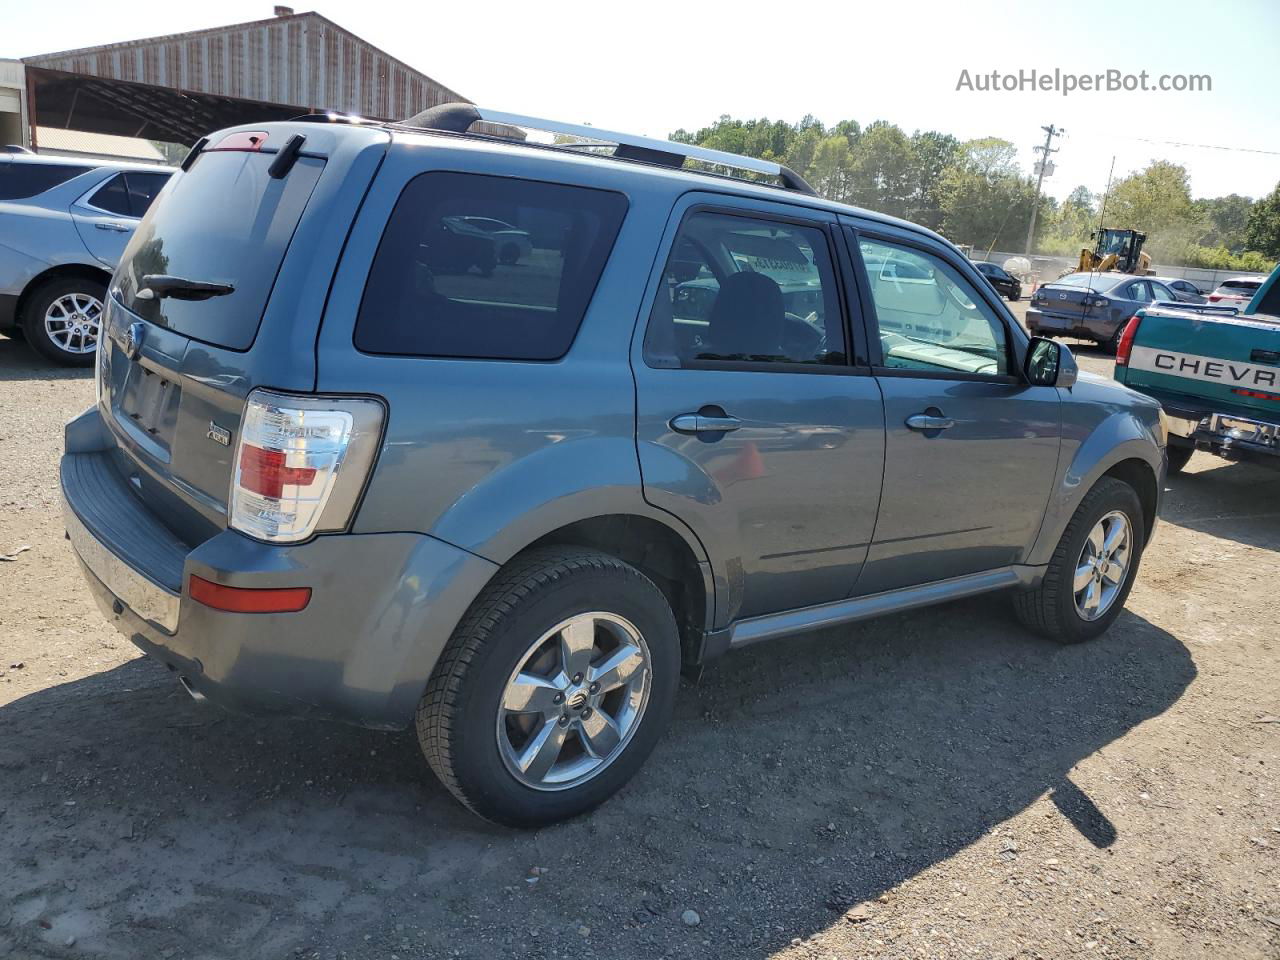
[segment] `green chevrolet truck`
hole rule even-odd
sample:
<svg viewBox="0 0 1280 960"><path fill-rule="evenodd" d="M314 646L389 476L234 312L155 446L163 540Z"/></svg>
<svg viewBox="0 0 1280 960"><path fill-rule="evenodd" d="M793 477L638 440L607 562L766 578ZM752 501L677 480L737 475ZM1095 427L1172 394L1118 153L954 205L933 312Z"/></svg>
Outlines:
<svg viewBox="0 0 1280 960"><path fill-rule="evenodd" d="M1276 268L1245 308L1158 303L1139 310L1127 325L1118 345L1114 379L1160 401L1167 418L1169 472L1181 471L1196 448L1233 460L1247 460L1280 468L1280 269Z"/></svg>

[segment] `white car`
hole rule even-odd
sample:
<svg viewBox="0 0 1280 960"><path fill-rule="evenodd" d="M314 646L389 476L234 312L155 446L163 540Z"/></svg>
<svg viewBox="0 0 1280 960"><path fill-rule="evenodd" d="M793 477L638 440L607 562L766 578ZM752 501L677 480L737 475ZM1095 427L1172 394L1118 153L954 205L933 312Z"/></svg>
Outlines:
<svg viewBox="0 0 1280 960"><path fill-rule="evenodd" d="M531 256L533 248L530 234L526 231L498 219L480 216L449 216L443 218L455 231L484 237L493 241L497 261L502 264L511 265Z"/></svg>
<svg viewBox="0 0 1280 960"><path fill-rule="evenodd" d="M1249 277L1237 277L1224 280L1207 298L1208 303L1223 306L1233 306L1243 310L1260 288L1265 278Z"/></svg>

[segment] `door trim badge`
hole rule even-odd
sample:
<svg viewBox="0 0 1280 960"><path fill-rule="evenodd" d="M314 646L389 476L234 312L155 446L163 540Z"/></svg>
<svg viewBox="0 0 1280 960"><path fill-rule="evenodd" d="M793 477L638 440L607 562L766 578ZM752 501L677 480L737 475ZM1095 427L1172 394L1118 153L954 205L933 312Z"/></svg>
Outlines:
<svg viewBox="0 0 1280 960"><path fill-rule="evenodd" d="M230 446L231 431L219 425L214 421L210 420L206 437L224 446Z"/></svg>

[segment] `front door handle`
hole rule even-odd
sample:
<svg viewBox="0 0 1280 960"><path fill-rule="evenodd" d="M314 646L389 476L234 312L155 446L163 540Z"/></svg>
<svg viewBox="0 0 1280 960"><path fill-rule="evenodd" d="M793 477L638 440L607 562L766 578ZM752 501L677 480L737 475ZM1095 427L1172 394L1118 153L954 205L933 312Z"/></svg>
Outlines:
<svg viewBox="0 0 1280 960"><path fill-rule="evenodd" d="M117 232L125 232L130 228L123 224L103 222L100 221L95 223L95 227L101 230Z"/></svg>
<svg viewBox="0 0 1280 960"><path fill-rule="evenodd" d="M729 432L739 429L741 422L738 418L730 416L711 416L693 413L674 416L669 423L671 429L679 433L692 434L708 432Z"/></svg>
<svg viewBox="0 0 1280 960"><path fill-rule="evenodd" d="M921 431L930 431L945 430L955 425L956 421L952 418L944 416L937 416L922 413L907 417L905 423L909 429Z"/></svg>

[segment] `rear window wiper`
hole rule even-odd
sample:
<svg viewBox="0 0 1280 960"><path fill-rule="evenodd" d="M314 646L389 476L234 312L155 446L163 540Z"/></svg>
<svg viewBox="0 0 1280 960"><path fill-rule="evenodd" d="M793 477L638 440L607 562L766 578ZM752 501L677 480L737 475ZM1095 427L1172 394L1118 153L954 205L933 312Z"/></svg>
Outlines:
<svg viewBox="0 0 1280 960"><path fill-rule="evenodd" d="M139 300L170 298L189 301L201 301L234 292L234 287L229 284L192 280L170 275L144 275L139 289L136 295Z"/></svg>

